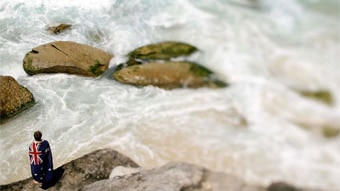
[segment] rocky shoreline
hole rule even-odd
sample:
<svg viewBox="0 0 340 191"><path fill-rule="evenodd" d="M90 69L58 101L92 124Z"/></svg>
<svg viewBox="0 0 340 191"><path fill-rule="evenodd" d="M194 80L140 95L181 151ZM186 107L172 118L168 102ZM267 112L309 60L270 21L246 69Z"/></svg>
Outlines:
<svg viewBox="0 0 340 191"><path fill-rule="evenodd" d="M140 166L127 157L113 150L98 150L63 165L64 174L60 181L48 190L112 190L145 191L163 190L168 191L297 191L305 191L309 189L301 189L282 182L275 182L268 186L247 184L243 179L225 173L215 172L200 166L186 163L169 163L153 169L134 169ZM151 85L157 87L166 89L183 88L198 88L202 87L213 88L222 88L228 86L228 82L223 81L212 71L198 63L193 62L187 57L199 51L195 46L181 42L172 42L168 41L148 45L137 48L127 55L128 61L115 67L111 75L113 80L129 85L140 87ZM89 77L99 77L109 69L110 60L115 56L101 50L82 44L66 41L56 41L36 47L26 54L23 60L23 68L28 75L59 73L64 73ZM22 86L13 78L9 76L0 76L1 123L21 112L33 106L35 102L33 94L26 88ZM0 185L0 191L15 190L42 190L32 183L32 178L5 185ZM332 97L327 91L321 95L308 93L309 97L323 97L325 104L332 105ZM117 167L132 168L133 173L121 174L114 173ZM327 135L331 137L339 135L338 128L328 127ZM61 29L52 29L56 35Z"/></svg>
<svg viewBox="0 0 340 191"><path fill-rule="evenodd" d="M65 164L60 168L64 168L64 173L61 179L52 187L47 190L60 190L85 191L118 191L122 190L127 191L218 191L317 191L315 190L303 189L297 188L291 185L281 182L277 182L267 186L249 184L240 178L224 173L212 171L203 167L187 163L175 162L171 162L162 166L151 169L138 168L139 165L127 157L114 150L108 149L103 149L92 152ZM27 179L0 186L1 191L36 191L43 190L33 183L32 177ZM116 169L124 168L129 170L123 172Z"/></svg>

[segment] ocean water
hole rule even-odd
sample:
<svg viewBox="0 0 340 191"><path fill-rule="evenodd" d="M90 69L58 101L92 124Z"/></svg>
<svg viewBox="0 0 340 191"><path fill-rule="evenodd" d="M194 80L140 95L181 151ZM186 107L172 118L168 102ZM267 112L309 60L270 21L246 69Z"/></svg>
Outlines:
<svg viewBox="0 0 340 191"><path fill-rule="evenodd" d="M56 167L97 149L112 148L128 156L145 168L152 168L173 161L182 161L201 165L210 169L233 174L252 184L267 185L273 181L284 181L303 187L330 190L340 190L340 137L327 138L322 135L322 127L329 126L340 129L340 17L338 0L161 0L104 0L98 1L74 0L43 1L1 0L0 7L0 75L11 75L32 92L37 102L35 106L0 126L0 185L30 177L30 171L27 151L34 131L41 130L44 138L50 142ZM141 88L117 83L108 74L98 78L91 78L62 74L27 76L22 67L23 56L34 47L56 40L74 41L99 48L115 55L110 64L111 68L126 60L125 55L133 49L146 44L169 40L182 41L196 46L201 50L194 59L217 74L232 85L222 89L188 89L164 90L150 86ZM328 90L333 95L334 103L330 106L301 96L296 90ZM51 35L45 28L61 23L72 24L72 28L59 35Z"/></svg>

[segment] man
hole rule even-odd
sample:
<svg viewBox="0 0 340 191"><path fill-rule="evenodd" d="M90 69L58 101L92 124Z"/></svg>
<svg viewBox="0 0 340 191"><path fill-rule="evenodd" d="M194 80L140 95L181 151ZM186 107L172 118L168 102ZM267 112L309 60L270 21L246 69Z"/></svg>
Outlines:
<svg viewBox="0 0 340 191"><path fill-rule="evenodd" d="M47 140L42 140L42 134L40 131L36 131L35 133L34 131L34 140L29 147L29 154L31 170L33 181L34 183L39 185L43 189L48 187L49 182L52 180L53 174L53 164L52 153L49 144Z"/></svg>

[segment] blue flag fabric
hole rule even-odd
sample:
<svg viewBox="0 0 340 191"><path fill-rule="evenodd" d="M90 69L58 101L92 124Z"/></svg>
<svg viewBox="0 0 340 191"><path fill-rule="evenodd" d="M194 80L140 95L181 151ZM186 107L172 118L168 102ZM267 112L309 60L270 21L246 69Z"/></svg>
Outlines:
<svg viewBox="0 0 340 191"><path fill-rule="evenodd" d="M43 185L47 183L52 180L53 176L53 164L52 153L50 147L50 146L47 140L43 140L40 142L32 142L30 146L29 147L29 154L31 170L32 175L33 179L43 184Z"/></svg>

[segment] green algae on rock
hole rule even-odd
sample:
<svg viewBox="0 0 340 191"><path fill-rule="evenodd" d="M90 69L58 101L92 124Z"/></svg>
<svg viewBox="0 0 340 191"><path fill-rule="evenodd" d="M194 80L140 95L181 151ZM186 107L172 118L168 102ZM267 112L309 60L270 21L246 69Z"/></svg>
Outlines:
<svg viewBox="0 0 340 191"><path fill-rule="evenodd" d="M102 70L101 71L101 67L105 66L105 65L100 63L100 61L96 60L95 64L90 66L88 70L88 71L96 76L98 76L102 74L103 73L105 72Z"/></svg>
<svg viewBox="0 0 340 191"><path fill-rule="evenodd" d="M45 44L34 48L26 54L23 60L23 65L24 69L27 74L32 75L42 73L63 73L74 74L93 77L99 76L107 70L110 60L114 56L99 49L86 45L68 41L57 41L51 43Z"/></svg>
<svg viewBox="0 0 340 191"><path fill-rule="evenodd" d="M113 75L114 79L120 82L138 86L144 86L151 85L166 89L169 89L185 87L189 88L210 87L224 87L228 84L217 79L215 74L208 69L196 63L186 61L186 57L197 51L197 48L187 43L171 41L167 41L146 45L138 48L128 54L129 58L126 63L118 65ZM176 61L172 60L176 57Z"/></svg>
<svg viewBox="0 0 340 191"><path fill-rule="evenodd" d="M138 65L134 65L126 67L119 67L119 70L116 70L113 74L114 79L120 82L138 86L144 86L151 85L166 89L169 89L185 87L191 88L208 87L214 87L214 88L227 86L227 84L217 79L213 73L209 70L195 63L191 62L173 62L170 61L166 62L152 62L144 64Z"/></svg>
<svg viewBox="0 0 340 191"><path fill-rule="evenodd" d="M163 42L152 44L146 45L138 48L128 54L129 57L131 58L147 60L168 60L172 58L183 56L188 56L193 53L197 51L198 49L192 45L181 42L167 41L168 42Z"/></svg>
<svg viewBox="0 0 340 191"><path fill-rule="evenodd" d="M11 117L30 107L34 105L35 101L32 93L26 88L20 85L13 77L9 76L0 76L0 85L1 83L0 90L0 119L6 119Z"/></svg>

